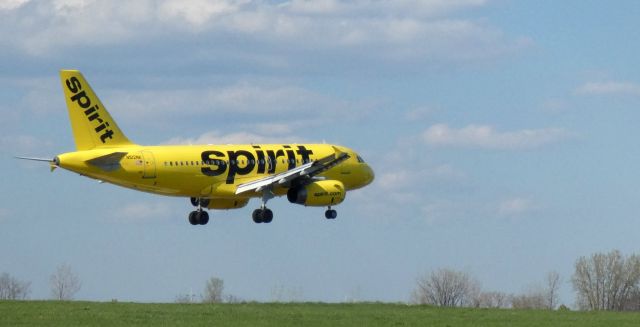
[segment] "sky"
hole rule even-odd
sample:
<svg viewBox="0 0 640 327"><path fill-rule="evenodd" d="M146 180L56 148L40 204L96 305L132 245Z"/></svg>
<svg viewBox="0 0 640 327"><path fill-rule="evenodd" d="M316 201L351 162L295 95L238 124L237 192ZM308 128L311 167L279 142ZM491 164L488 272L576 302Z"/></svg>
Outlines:
<svg viewBox="0 0 640 327"><path fill-rule="evenodd" d="M560 302L573 306L575 299L570 281L575 261L581 256L618 249L627 255L638 253L640 158L640 64L640 1L379 0L259 1L181 1L1 0L0 11L0 271L31 283L31 299L49 299L49 278L59 264L68 263L83 283L77 299L108 301L172 302L179 294L201 294L208 277L223 278L226 293L250 301L409 301L418 277L444 267L467 272L481 283L482 290L521 293L542 283L547 272L556 270L563 279ZM128 137L138 144L260 143L323 142L353 147L373 167L377 179L366 188L348 193L335 221L324 219L324 208L304 208L279 197L268 202L275 216L272 224L253 224L250 213L260 204L256 199L240 210L214 211L207 226L191 226L186 219L192 208L188 200L141 193L88 179L60 169L50 173L47 165L15 160L14 155L49 157L75 149L58 75L60 69L80 69Z"/></svg>

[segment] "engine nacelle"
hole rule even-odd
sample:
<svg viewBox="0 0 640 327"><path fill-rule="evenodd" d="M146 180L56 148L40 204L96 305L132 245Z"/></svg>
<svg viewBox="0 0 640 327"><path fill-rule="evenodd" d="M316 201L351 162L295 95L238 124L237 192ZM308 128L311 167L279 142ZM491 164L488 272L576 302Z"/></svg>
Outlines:
<svg viewBox="0 0 640 327"><path fill-rule="evenodd" d="M248 198L244 199L227 199L213 198L215 199L211 199L207 208L212 209L232 209L241 208L247 205L247 204L249 200Z"/></svg>
<svg viewBox="0 0 640 327"><path fill-rule="evenodd" d="M336 180L326 180L322 181L317 181L303 186L291 188L287 193L287 197L290 202L307 206L322 206L320 207L335 205L339 204L344 201L346 194L343 182Z"/></svg>

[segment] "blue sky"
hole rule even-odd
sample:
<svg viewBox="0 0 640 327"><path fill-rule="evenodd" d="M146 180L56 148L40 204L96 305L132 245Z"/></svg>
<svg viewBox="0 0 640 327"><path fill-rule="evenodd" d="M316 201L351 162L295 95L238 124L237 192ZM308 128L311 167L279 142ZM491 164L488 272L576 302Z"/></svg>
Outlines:
<svg viewBox="0 0 640 327"><path fill-rule="evenodd" d="M577 257L616 248L627 254L638 252L638 156L640 88L638 2L465 0L449 1L154 1L52 1L0 0L0 175L0 270L32 283L32 298L49 298L48 278L58 264L69 263L84 283L77 297L91 300L172 301L177 294L201 291L210 275L224 278L226 292L244 299L266 301L276 299L323 301L364 300L407 301L419 275L444 266L468 272L477 278L485 290L518 293L541 281L549 270L557 270L564 279L561 302L571 305L575 299L569 282ZM75 149L57 72L62 67L80 69L129 138L141 144L284 142L327 142L349 146L360 152L376 171L376 181L368 187L348 194L335 222L323 219L323 208L303 208L278 198L269 202L276 216L271 225L256 225L249 218L258 201L236 211L214 211L211 223L195 229L185 219L191 207L187 199L161 197L97 183L68 172L14 160L12 155L51 156Z"/></svg>

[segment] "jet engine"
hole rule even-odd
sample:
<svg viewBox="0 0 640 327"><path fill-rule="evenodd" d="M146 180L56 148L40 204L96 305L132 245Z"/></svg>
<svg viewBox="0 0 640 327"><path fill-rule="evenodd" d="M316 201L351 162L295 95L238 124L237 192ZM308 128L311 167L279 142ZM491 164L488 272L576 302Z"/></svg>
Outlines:
<svg viewBox="0 0 640 327"><path fill-rule="evenodd" d="M290 202L307 206L320 206L320 207L336 205L344 201L346 194L343 182L336 180L324 180L322 181L318 181L305 185L291 188L287 193L287 197Z"/></svg>

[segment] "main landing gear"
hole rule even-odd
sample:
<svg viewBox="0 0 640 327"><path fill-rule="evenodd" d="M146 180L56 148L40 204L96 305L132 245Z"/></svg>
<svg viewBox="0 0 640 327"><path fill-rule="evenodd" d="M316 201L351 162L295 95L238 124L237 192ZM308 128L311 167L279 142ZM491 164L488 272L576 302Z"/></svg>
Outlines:
<svg viewBox="0 0 640 327"><path fill-rule="evenodd" d="M197 198L191 197L191 204L197 207L197 209L189 214L188 218L189 222L193 225L204 225L208 223L209 219L209 215L207 211L203 210L203 207L207 207L209 204L209 199Z"/></svg>
<svg viewBox="0 0 640 327"><path fill-rule="evenodd" d="M271 223L273 219L273 212L269 209L266 206L267 201L276 196L273 193L270 189L267 189L262 192L262 203L260 208L254 210L252 214L252 218L255 223Z"/></svg>
<svg viewBox="0 0 640 327"><path fill-rule="evenodd" d="M252 214L252 218L255 223L270 223L273 219L273 212L269 209L260 207L262 208L255 209Z"/></svg>

